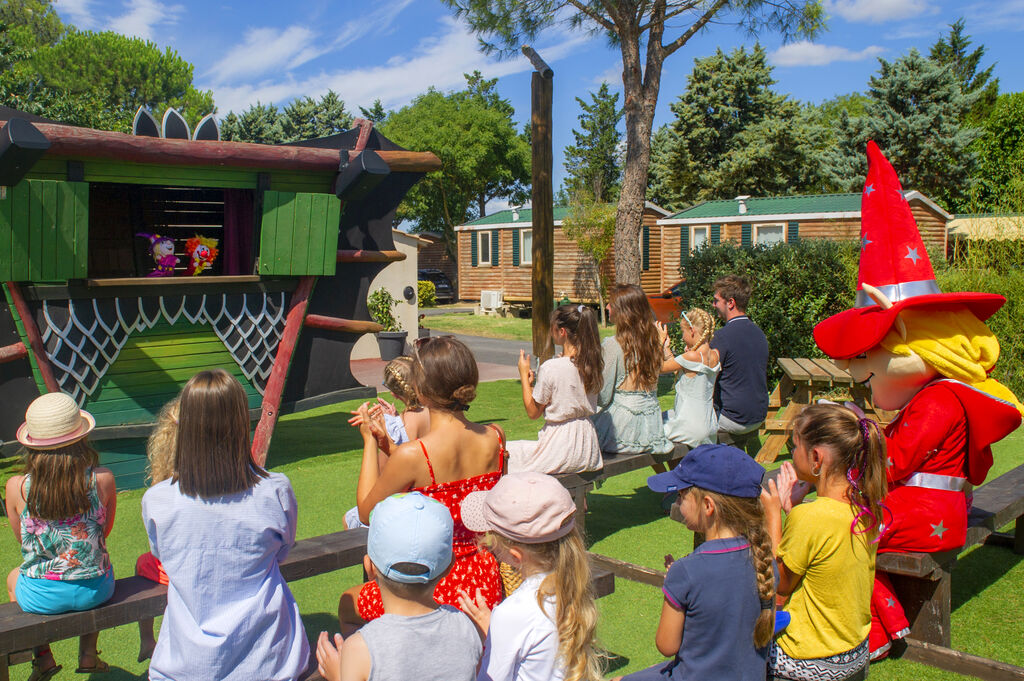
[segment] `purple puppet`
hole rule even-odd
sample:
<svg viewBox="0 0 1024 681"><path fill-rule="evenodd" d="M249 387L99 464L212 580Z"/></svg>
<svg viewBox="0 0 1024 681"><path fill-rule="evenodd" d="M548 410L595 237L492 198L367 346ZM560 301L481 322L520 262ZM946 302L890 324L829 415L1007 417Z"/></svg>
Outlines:
<svg viewBox="0 0 1024 681"><path fill-rule="evenodd" d="M174 268L180 260L174 254L174 242L172 238L161 236L157 234L138 233L136 236L147 238L150 242L149 250L155 262L155 269L149 273L147 277L169 277L174 276Z"/></svg>

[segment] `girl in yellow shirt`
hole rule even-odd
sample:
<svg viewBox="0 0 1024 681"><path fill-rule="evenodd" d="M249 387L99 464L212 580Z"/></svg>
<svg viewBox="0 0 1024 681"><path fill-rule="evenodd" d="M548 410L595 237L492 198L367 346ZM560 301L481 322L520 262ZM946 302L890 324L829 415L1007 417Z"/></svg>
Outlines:
<svg viewBox="0 0 1024 681"><path fill-rule="evenodd" d="M871 624L870 602L873 584L877 538L884 528L880 502L886 491L884 438L879 424L835 403L809 406L793 421L793 463L784 463L777 481L771 481L763 498L779 571L778 595L790 597L784 609L791 614L790 624L769 650L769 670L775 678L797 681L844 680L868 665L868 634ZM810 503L801 503L813 485L818 497ZM784 531L782 525L783 509L788 515Z"/></svg>

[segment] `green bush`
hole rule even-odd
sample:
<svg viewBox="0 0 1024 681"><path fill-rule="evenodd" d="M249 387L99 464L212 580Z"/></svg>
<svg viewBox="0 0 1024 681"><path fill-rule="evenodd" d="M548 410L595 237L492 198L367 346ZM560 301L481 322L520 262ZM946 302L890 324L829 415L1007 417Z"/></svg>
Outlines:
<svg viewBox="0 0 1024 681"><path fill-rule="evenodd" d="M418 283L418 299L420 307L434 307L437 305L436 294L436 285L431 281L421 279Z"/></svg>
<svg viewBox="0 0 1024 681"><path fill-rule="evenodd" d="M730 274L744 275L751 281L752 293L747 312L766 334L769 345L769 384L773 385L782 374L775 361L779 357L823 357L813 341L812 330L817 322L854 305L858 255L856 242L838 242L827 240L802 240L797 242L742 248L729 243L713 245L707 244L695 251L681 271L684 280L679 286L681 308L702 307L712 312L712 284L717 278Z"/></svg>
<svg viewBox="0 0 1024 681"><path fill-rule="evenodd" d="M394 307L399 301L385 288L381 287L372 292L367 298L368 310L373 320L383 327L382 331L387 332L401 331L401 325L394 315Z"/></svg>

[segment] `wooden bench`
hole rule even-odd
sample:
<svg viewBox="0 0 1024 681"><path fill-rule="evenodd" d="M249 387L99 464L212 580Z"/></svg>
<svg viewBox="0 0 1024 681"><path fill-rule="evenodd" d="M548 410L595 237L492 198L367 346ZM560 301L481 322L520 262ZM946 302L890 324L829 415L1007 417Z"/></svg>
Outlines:
<svg viewBox="0 0 1024 681"><path fill-rule="evenodd" d="M677 445L672 453L660 454L643 453L637 454L624 454L602 453L603 465L602 470L579 473L554 475L571 494L577 509L576 522L582 533L585 529L586 494L594 489L599 482L617 475L654 466L659 464L670 468L683 458L689 449L684 445Z"/></svg>
<svg viewBox="0 0 1024 681"><path fill-rule="evenodd" d="M50 615L24 613L16 603L0 604L0 681L9 681L9 665L30 661L32 647L161 616L166 606L167 587L137 576L117 579L113 598L93 610ZM363 528L309 538L297 542L280 566L282 576L290 582L361 564L366 551L367 530ZM596 596L601 597L614 592L614 573L595 563L592 577ZM315 674L307 680L312 681L320 677ZM331 603L329 608L333 611L335 604Z"/></svg>
<svg viewBox="0 0 1024 681"><path fill-rule="evenodd" d="M810 405L816 394L839 388L849 392L853 401L870 416L884 426L893 418L894 413L875 409L870 399L870 390L865 386L855 382L847 371L838 368L830 359L778 358L777 363L783 371L783 376L769 398L769 407L762 433L765 437L755 460L762 463L772 463L790 439L791 422L806 406Z"/></svg>

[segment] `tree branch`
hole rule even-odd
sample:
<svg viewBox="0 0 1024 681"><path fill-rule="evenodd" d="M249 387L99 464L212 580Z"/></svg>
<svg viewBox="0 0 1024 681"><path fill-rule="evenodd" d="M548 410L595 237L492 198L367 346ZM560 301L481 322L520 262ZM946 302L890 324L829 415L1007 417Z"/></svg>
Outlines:
<svg viewBox="0 0 1024 681"><path fill-rule="evenodd" d="M666 11L664 18L659 20L652 18L652 21L646 24L641 25L639 31L642 33L648 30L654 25L656 21L664 26L665 22L683 13L693 9L700 3L696 0L683 4L670 11Z"/></svg>
<svg viewBox="0 0 1024 681"><path fill-rule="evenodd" d="M713 6L706 11L688 30L671 43L663 48L663 55L667 57L684 45L691 37L708 23L712 18L719 11L727 4L727 0L716 0Z"/></svg>
<svg viewBox="0 0 1024 681"><path fill-rule="evenodd" d="M617 33L616 26L607 19L594 11L594 10L578 0L568 0L568 4L575 8L609 31ZM606 10L609 10L607 4L605 4Z"/></svg>

